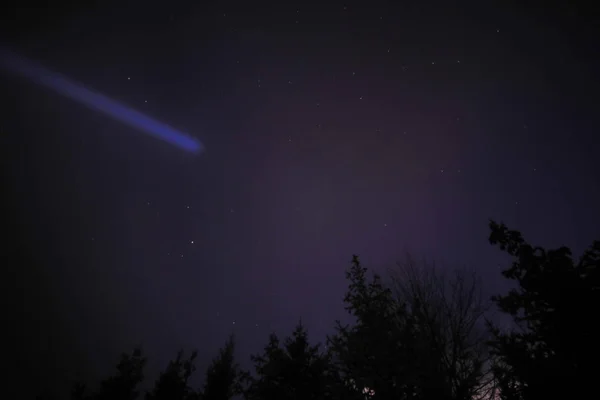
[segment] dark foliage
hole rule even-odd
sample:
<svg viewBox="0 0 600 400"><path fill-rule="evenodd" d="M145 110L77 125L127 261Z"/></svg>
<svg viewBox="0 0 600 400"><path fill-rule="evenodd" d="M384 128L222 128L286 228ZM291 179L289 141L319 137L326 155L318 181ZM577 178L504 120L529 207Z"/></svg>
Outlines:
<svg viewBox="0 0 600 400"><path fill-rule="evenodd" d="M410 317L406 311L404 304L399 304L393 301L391 290L383 285L379 276L375 275L371 280L367 282L367 269L361 265L357 256L353 256L352 264L346 276L349 281L349 287L344 299L347 311L357 320L354 325L346 325L336 322L336 334L328 339L329 347L343 384L340 397L362 399L375 393L378 398L410 398L418 387L417 356L416 349L413 345L416 333L410 324Z"/></svg>
<svg viewBox="0 0 600 400"><path fill-rule="evenodd" d="M191 376L196 369L194 363L197 356L197 352L193 352L187 360L183 360L183 351L180 351L175 360L170 361L165 371L162 372L156 382L152 391L146 394L145 399L148 400L194 400L198 398L198 394L187 384Z"/></svg>
<svg viewBox="0 0 600 400"><path fill-rule="evenodd" d="M600 242L596 241L577 263L573 260L569 249L565 247L548 251L539 247L534 247L527 243L519 232L510 230L504 225L491 221L490 243L498 246L514 258L512 266L502 272L505 277L516 282L517 286L506 295L493 297L494 301L502 311L512 316L517 329L506 332L492 326L494 339L491 343L498 360L495 370L501 389L502 397L508 400L533 400L563 396L571 398L584 398L595 391L599 352L600 325L595 317L600 309Z"/></svg>
<svg viewBox="0 0 600 400"><path fill-rule="evenodd" d="M117 374L108 378L100 383L100 387L99 392L92 396L92 400L133 400L137 399L139 395L138 386L143 381L144 377L143 371L146 364L146 358L142 356L141 349L137 348L130 354L123 354L117 366Z"/></svg>
<svg viewBox="0 0 600 400"><path fill-rule="evenodd" d="M189 384L189 380L196 369L195 364L197 353L193 352L186 360L183 356L183 351L179 352L176 358L170 362L155 382L153 389L145 394L145 400L231 400L236 393L240 371L234 359L234 339L232 335L228 340L217 356L207 368L203 390L194 390ZM143 379L143 371L146 361L137 348L131 355L123 354L117 366L118 373L101 382L99 390L95 394L87 395L85 385L77 382L72 389L71 400L91 400L120 399L135 400L140 398L140 392L136 389Z"/></svg>
<svg viewBox="0 0 600 400"><path fill-rule="evenodd" d="M318 345L311 346L308 339L308 333L300 322L290 337L286 338L282 346L276 334L271 334L262 354L251 357L255 367L254 376L246 372L245 377L246 390L244 390L245 398L249 400L317 400L331 398L330 393L332 383L331 376L332 369L328 355L321 352Z"/></svg>
<svg viewBox="0 0 600 400"><path fill-rule="evenodd" d="M234 358L235 344L234 337L230 336L225 345L219 352L218 356L211 363L206 372L204 389L200 398L204 400L230 400L237 392L238 381L240 374L240 370Z"/></svg>

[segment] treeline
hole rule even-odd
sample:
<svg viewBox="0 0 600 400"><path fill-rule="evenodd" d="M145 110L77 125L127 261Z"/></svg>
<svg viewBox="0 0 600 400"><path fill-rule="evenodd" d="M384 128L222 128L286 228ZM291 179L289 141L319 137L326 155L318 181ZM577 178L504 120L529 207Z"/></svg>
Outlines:
<svg viewBox="0 0 600 400"><path fill-rule="evenodd" d="M234 338L230 337L206 371L203 388L192 388L188 382L195 371L196 352L186 356L181 352L162 372L149 392L142 394L138 388L143 379L146 360L139 349L122 356L114 375L104 380L92 394L81 384L74 385L71 400L226 400L237 398L248 400L370 400L465 400L480 399L533 400L594 397L600 358L600 241L596 241L577 262L573 260L570 250L565 247L549 251L528 244L520 233L491 221L489 242L512 256L513 264L501 273L515 285L507 294L483 299L476 275L463 270L446 273L408 258L384 279L367 271L355 255L347 272L348 288L344 299L347 311L354 317L351 325L336 323L334 332L322 346L310 342L307 331L301 324L283 341L272 333L262 353L252 357L253 371L243 371L234 359ZM491 306L512 319L511 328L500 328L485 316Z"/></svg>

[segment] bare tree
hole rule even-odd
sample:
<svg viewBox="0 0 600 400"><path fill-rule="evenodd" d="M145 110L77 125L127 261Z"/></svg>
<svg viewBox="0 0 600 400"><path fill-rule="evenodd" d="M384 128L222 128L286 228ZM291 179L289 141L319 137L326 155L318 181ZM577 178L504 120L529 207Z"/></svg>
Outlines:
<svg viewBox="0 0 600 400"><path fill-rule="evenodd" d="M446 272L436 268L435 264L424 261L418 263L408 254L404 261L398 263L396 268L390 270L390 285L397 304L408 311L417 341L418 353L421 358L419 365L425 380L421 386L429 392L422 396L458 400L491 399L495 397L495 387L491 372L491 361L487 347L488 331L485 327L485 314L489 309L489 304L482 296L481 283L476 274L466 269L457 269L451 272Z"/></svg>

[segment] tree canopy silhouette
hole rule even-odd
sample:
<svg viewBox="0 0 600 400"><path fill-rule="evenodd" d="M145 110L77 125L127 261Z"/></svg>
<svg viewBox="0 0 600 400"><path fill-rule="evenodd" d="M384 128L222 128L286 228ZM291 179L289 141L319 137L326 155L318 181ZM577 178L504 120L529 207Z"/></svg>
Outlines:
<svg viewBox="0 0 600 400"><path fill-rule="evenodd" d="M502 272L505 277L515 282L516 286L506 295L493 298L499 309L511 316L515 324L515 330L503 331L492 325L494 338L490 343L499 360L495 370L500 386L502 397L507 400L531 400L567 396L571 398L583 398L596 391L597 364L600 353L600 325L595 317L600 309L600 242L596 240L577 263L572 259L571 252L566 246L552 251L532 246L525 241L520 232L508 229L505 225L491 221L489 241L514 258L512 266Z"/></svg>
<svg viewBox="0 0 600 400"><path fill-rule="evenodd" d="M144 400L229 400L241 395L247 400L484 400L535 400L558 397L581 398L595 390L596 364L600 356L600 326L594 317L600 308L600 242L596 241L576 263L568 247L547 250L529 245L518 231L509 230L505 225L491 221L489 241L513 257L513 264L501 273L516 284L507 294L493 297L491 301L514 321L514 328L500 329L490 321L485 325L481 323L489 304L482 299L478 278L465 270L455 270L451 276L426 263L418 264L410 257L396 267L385 282L376 273L368 278L368 271L354 255L346 274L348 287L344 297L345 307L354 320L347 325L336 321L334 334L328 337L326 351L310 343L307 329L300 323L282 343L276 334L271 334L262 353L251 357L254 367L252 372L242 371L236 361L234 336L230 336L206 370L203 388L195 390L188 383L195 370L196 352L184 359L183 350L167 365ZM114 375L102 381L95 393L87 394L83 384L74 385L71 400L135 400L139 398L146 360L139 348L122 355Z"/></svg>
<svg viewBox="0 0 600 400"><path fill-rule="evenodd" d="M299 323L290 337L285 339L283 346L275 333L271 334L262 354L251 356L254 364L254 374L247 373L245 377L246 385L245 398L249 400L311 400L330 399L331 381L331 366L328 354L320 352L320 345L310 345L306 329Z"/></svg>
<svg viewBox="0 0 600 400"><path fill-rule="evenodd" d="M380 277L375 274L369 282L367 278L367 269L360 264L358 256L354 255L346 276L349 282L348 290L344 299L346 309L357 321L351 325L343 325L337 320L335 334L328 338L328 344L341 380L344 383L342 397L361 399L375 395L379 398L405 398L413 395L417 387L418 374L416 366L418 356L413 345L416 332L411 328L409 315L404 304L394 302L391 290L383 285Z"/></svg>
<svg viewBox="0 0 600 400"><path fill-rule="evenodd" d="M235 361L234 353L235 349L235 343L234 336L230 335L223 348L219 349L219 353L206 370L204 387L201 395L201 399L206 400L229 400L235 396L238 392L238 381L240 377L240 369L238 365Z"/></svg>
<svg viewBox="0 0 600 400"><path fill-rule="evenodd" d="M122 354L121 359L117 365L117 369L118 373L102 381L98 392L91 398L94 400L134 400L138 398L139 394L138 386L143 381L144 377L143 371L147 361L140 348L135 348L131 354Z"/></svg>
<svg viewBox="0 0 600 400"><path fill-rule="evenodd" d="M197 352L193 352L188 359L183 359L183 351L179 351L175 360L170 361L165 371L161 372L152 391L146 394L145 399L148 400L197 400L198 394L188 384L189 379L196 369L195 364L195 360L197 356Z"/></svg>
<svg viewBox="0 0 600 400"><path fill-rule="evenodd" d="M490 396L491 376L484 368L489 363L485 343L483 314L487 308L481 296L479 283L475 275L460 271L448 278L428 264L418 265L409 257L392 272L390 281L385 284L377 273L367 280L367 269L361 265L358 257L354 256L347 274L349 285L345 298L346 308L355 319L355 324L345 325L337 323L336 334L329 338L330 350L343 386L342 398L423 399L471 400Z"/></svg>

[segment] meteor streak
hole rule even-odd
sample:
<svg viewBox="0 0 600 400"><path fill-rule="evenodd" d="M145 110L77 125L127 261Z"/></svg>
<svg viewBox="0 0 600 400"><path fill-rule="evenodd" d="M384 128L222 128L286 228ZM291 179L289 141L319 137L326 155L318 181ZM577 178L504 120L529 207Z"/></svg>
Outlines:
<svg viewBox="0 0 600 400"><path fill-rule="evenodd" d="M192 153L199 153L205 148L200 141L163 123L155 120L108 97L90 90L81 85L13 53L5 49L0 49L0 68L12 74L23 77L51 89L64 96L72 99L92 109L100 111L123 123L140 130L145 133Z"/></svg>

